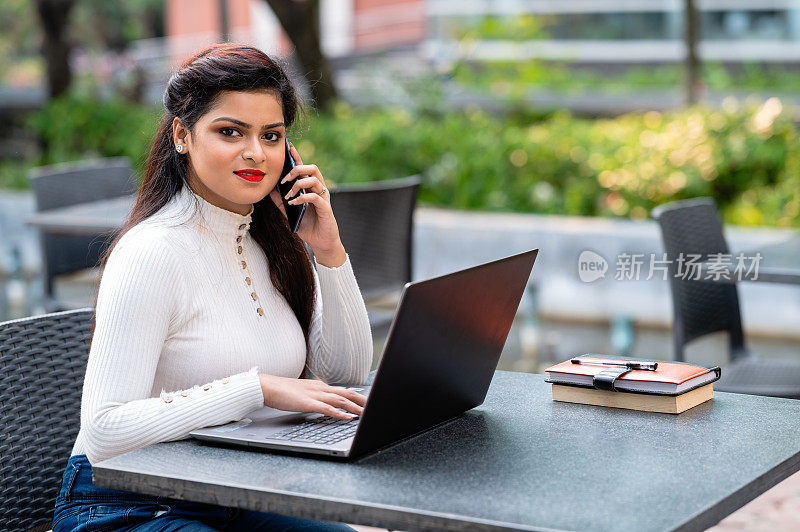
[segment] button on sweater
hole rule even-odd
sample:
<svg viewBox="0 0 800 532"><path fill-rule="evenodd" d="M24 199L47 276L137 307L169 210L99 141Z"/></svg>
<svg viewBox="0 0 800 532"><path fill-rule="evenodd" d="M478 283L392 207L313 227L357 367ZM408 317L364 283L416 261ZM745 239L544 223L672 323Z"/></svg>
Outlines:
<svg viewBox="0 0 800 532"><path fill-rule="evenodd" d="M329 268L314 262L315 302L307 349L302 329L288 303L271 283L266 255L249 235L251 218L213 206L186 187L158 212L129 230L114 247L102 274L96 306L96 319L82 395L80 430L71 455L86 454L91 464L156 442L184 439L196 428L238 420L264 403L257 372L298 379L306 365L313 375L329 383L362 383L367 379L372 357L372 341L366 309L348 258L339 268Z"/></svg>

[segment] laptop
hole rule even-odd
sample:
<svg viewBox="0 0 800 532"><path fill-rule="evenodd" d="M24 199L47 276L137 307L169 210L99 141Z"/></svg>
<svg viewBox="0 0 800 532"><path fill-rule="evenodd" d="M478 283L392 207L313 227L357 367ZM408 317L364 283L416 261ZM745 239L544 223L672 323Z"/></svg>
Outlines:
<svg viewBox="0 0 800 532"><path fill-rule="evenodd" d="M438 277L406 284L387 338L381 359L371 386L347 386L368 396L360 417L350 420L338 420L321 414L290 412L264 407L252 412L240 421L194 430L189 435L204 441L219 444L323 455L345 459L353 459L384 448L443 424L483 403L539 250L535 249Z"/></svg>

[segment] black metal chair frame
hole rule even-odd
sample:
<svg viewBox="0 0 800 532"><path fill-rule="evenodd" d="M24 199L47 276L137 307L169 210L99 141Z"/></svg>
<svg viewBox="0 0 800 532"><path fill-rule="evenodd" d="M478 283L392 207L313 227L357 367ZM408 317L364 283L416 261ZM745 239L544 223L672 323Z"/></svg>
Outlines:
<svg viewBox="0 0 800 532"><path fill-rule="evenodd" d="M45 530L50 528L62 476L79 429L81 394L89 348L94 309L87 308L9 321L0 324L0 454L3 458L0 471L0 531Z"/></svg>
<svg viewBox="0 0 800 532"><path fill-rule="evenodd" d="M417 175L398 179L365 183L343 184L331 190L331 204L339 226L342 241L350 256L354 272L366 301L400 290L412 277L413 245L413 216L421 177Z"/></svg>
<svg viewBox="0 0 800 532"><path fill-rule="evenodd" d="M114 198L135 193L137 187L129 160L126 156L109 158L86 160L33 168L28 175L36 200L36 210L41 211L59 208L81 203ZM65 310L71 305L57 300L54 291L54 280L56 276L95 267L114 235L106 233L89 236L57 235L47 231L40 231L45 307L47 311Z"/></svg>
<svg viewBox="0 0 800 532"><path fill-rule="evenodd" d="M674 316L673 337L676 360L684 361L684 346L697 339L716 332L727 332L729 348L729 364L723 369L722 378L714 387L721 391L796 398L800 398L800 361L765 359L750 352L746 347L742 324L737 284L687 279L678 275L676 259L681 255L699 255L704 262L711 254L730 254L724 234L722 223L712 198L697 198L661 205L652 211L653 218L659 223L667 255Z"/></svg>
<svg viewBox="0 0 800 532"><path fill-rule="evenodd" d="M684 279L677 276L677 259L679 255L697 254L707 259L709 255L717 253L730 253L722 231L722 225L713 200L709 198L697 198L662 205L653 209L652 215L662 228L662 235L667 255L673 306L674 324L673 338L676 360L684 361L684 347L687 343L711 333L724 331L728 333L731 361L746 354L737 286L733 284L707 282Z"/></svg>

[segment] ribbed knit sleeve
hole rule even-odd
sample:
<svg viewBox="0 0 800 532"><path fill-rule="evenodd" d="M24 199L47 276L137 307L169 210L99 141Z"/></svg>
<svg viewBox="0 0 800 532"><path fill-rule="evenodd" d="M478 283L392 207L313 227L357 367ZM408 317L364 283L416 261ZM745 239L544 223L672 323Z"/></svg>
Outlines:
<svg viewBox="0 0 800 532"><path fill-rule="evenodd" d="M367 379L372 359L372 337L367 311L348 256L344 264L336 268L329 268L315 262L316 303L309 335L310 348L307 359L308 368L317 377L331 384L363 384Z"/></svg>
<svg viewBox="0 0 800 532"><path fill-rule="evenodd" d="M192 429L241 419L247 413L264 405L256 369L195 386L191 389L163 392L160 397L151 397L154 377L165 341L185 318L186 300L185 266L170 246L158 240L139 238L123 239L113 250L105 267L99 289L96 310L96 324L89 355L81 406L81 432L75 447L82 449L92 463L153 443L185 438Z"/></svg>

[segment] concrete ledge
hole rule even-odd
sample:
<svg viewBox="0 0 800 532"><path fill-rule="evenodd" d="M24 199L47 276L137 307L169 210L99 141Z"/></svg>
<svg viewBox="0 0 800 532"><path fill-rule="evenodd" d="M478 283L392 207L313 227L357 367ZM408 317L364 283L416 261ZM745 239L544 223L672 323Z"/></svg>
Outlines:
<svg viewBox="0 0 800 532"><path fill-rule="evenodd" d="M664 251L657 223L651 220L640 221L548 215L462 211L422 207L415 213L415 239L414 278L421 279L537 247L541 249L530 283L540 312L552 319L594 323L607 322L619 315L631 316L638 325L662 328L671 328L672 313L669 283L658 274L647 281L645 266L641 280L615 280L615 265L620 253L654 255L659 258ZM786 285L746 282L738 285L745 329L749 335L800 339L800 291ZM728 226L725 235L734 253L754 250L789 238L798 232L785 229L737 227ZM578 275L578 256L588 249L607 259L609 267L605 277L590 283L582 282Z"/></svg>

